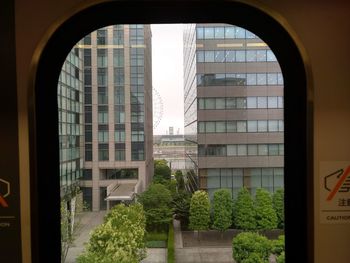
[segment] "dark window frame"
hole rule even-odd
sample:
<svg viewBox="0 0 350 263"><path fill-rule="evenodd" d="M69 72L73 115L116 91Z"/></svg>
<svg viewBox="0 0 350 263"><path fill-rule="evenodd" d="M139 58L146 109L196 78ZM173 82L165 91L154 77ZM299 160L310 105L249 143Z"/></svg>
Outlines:
<svg viewBox="0 0 350 263"><path fill-rule="evenodd" d="M273 13L258 5L220 0L216 1L180 1L171 0L167 1L114 1L92 4L87 7L82 3L75 14L67 17L49 37L39 51L39 62L33 65L32 71L35 76L29 92L30 135L31 223L32 262L60 262L60 208L59 159L57 91L57 83L63 62L74 44L90 32L102 27L113 24L122 24L181 23L226 23L238 25L256 34L268 44L275 54L283 72L285 85L285 109L284 113L285 127L285 179L286 207L285 211L286 221L286 257L288 262L313 262L313 161L313 149L312 88L307 81L310 77L309 70L304 62L306 58L300 43L296 43L292 30ZM47 176L47 170L51 170L51 177ZM117 9L119 16L114 16ZM294 193L298 188L298 195Z"/></svg>

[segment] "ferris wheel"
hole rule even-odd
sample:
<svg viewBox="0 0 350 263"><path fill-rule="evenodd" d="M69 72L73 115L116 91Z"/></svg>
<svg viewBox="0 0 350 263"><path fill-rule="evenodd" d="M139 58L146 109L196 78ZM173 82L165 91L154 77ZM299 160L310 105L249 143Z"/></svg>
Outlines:
<svg viewBox="0 0 350 263"><path fill-rule="evenodd" d="M153 89L153 128L156 128L159 124L162 118L163 114L163 102L161 97L158 91L154 88Z"/></svg>

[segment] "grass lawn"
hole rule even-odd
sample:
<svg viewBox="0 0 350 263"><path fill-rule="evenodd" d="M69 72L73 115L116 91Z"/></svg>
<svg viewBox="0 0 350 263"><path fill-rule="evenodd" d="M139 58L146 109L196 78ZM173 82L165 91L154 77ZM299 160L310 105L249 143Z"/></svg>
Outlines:
<svg viewBox="0 0 350 263"><path fill-rule="evenodd" d="M148 232L146 235L146 247L151 248L163 248L167 247L168 232Z"/></svg>

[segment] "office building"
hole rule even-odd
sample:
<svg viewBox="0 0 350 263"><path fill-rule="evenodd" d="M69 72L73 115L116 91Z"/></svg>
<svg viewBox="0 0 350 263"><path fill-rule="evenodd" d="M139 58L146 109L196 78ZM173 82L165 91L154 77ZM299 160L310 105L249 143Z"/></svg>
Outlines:
<svg viewBox="0 0 350 263"><path fill-rule="evenodd" d="M278 188L283 188L284 144L283 95L283 79L279 65L273 53L263 41L251 32L240 27L224 24L191 24L186 27L184 34L184 74L185 136L187 140L197 144L197 154L189 153L187 159L188 170L193 171L197 178L198 188L207 190L211 197L215 190L222 188L230 189L234 197L240 188L245 186L254 194L257 188L264 188L272 192Z"/></svg>
<svg viewBox="0 0 350 263"><path fill-rule="evenodd" d="M80 185L83 193L83 197L89 208L95 211L106 209L116 202L133 200L135 194L143 191L150 182L153 171L153 164L152 97L151 60L151 33L149 25L115 25L99 29L86 36L79 47L83 50L84 62L84 128L85 132L84 143L84 174Z"/></svg>
<svg viewBox="0 0 350 263"><path fill-rule="evenodd" d="M82 174L83 164L83 127L82 123L83 117L83 68L82 51L75 46L68 55L62 67L58 83L58 97L59 131L60 157L60 173L61 199L67 201L68 206L70 206L71 198L74 200L75 194Z"/></svg>

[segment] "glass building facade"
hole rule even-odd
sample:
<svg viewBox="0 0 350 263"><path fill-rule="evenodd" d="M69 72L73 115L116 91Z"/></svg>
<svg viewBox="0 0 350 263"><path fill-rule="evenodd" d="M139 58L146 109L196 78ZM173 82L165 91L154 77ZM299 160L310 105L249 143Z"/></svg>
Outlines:
<svg viewBox="0 0 350 263"><path fill-rule="evenodd" d="M211 196L216 189L228 188L234 197L242 186L246 187L254 194L257 188L264 188L272 192L279 188L283 187L284 146L283 93L283 77L275 55L261 39L251 32L236 26L224 24L192 24L186 26L184 34L184 77L185 133L186 140L193 142L197 145L197 152L187 152L187 169L195 175L198 188L207 190Z"/></svg>
<svg viewBox="0 0 350 263"><path fill-rule="evenodd" d="M83 176L83 156L82 152L83 140L83 63L82 52L79 48L74 47L67 56L62 68L58 83L58 103L59 125L60 167L61 197L68 195L74 190L78 184L78 180Z"/></svg>

